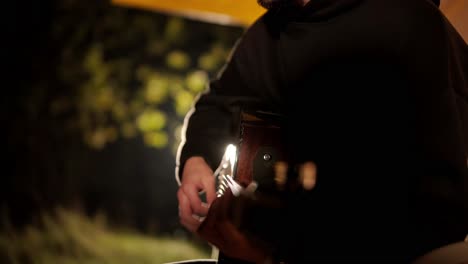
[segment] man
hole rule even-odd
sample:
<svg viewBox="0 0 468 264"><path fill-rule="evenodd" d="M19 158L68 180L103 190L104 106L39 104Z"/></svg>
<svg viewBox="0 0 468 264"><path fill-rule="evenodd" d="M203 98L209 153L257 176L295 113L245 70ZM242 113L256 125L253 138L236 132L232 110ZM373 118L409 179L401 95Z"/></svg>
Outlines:
<svg viewBox="0 0 468 264"><path fill-rule="evenodd" d="M284 114L286 119L284 144L288 146L291 167L310 161L317 167L317 182L309 197L298 199L290 208L296 208L294 219L289 222L289 237L294 240L294 255L285 252L284 261L303 263L317 260L336 261L393 261L397 263L407 263L436 248L462 240L468 233L468 48L460 35L440 11L436 3L426 0L314 0L308 1L258 0L268 11L248 29L237 44L228 62L206 92L197 99L194 109L187 115L185 137L179 149L177 175L180 186L178 193L180 221L189 231L196 232L215 198L213 170L218 166L227 143L237 143L238 113L245 107L271 110ZM198 196L202 189L206 194L206 204ZM249 260L261 263L259 258Z"/></svg>

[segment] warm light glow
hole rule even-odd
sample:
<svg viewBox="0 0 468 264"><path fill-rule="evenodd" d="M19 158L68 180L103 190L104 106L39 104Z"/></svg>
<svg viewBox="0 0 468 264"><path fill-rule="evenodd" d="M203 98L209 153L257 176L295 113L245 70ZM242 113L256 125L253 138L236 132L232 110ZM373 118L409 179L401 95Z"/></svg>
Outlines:
<svg viewBox="0 0 468 264"><path fill-rule="evenodd" d="M233 144L229 144L226 149L226 158L229 162L231 167L234 168L235 162L236 162L237 148Z"/></svg>
<svg viewBox="0 0 468 264"><path fill-rule="evenodd" d="M247 26L253 23L265 10L259 6L255 0L215 0L217 1L209 0L138 0L111 0L114 4L147 9L184 16L190 18L218 24Z"/></svg>
<svg viewBox="0 0 468 264"><path fill-rule="evenodd" d="M441 3L440 8L464 39L466 43L468 41L468 1L464 0L442 0Z"/></svg>
<svg viewBox="0 0 468 264"><path fill-rule="evenodd" d="M317 179L317 168L315 163L313 162L307 162L303 164L302 164L299 171L299 179L302 186L305 190L311 190L315 187Z"/></svg>
<svg viewBox="0 0 468 264"><path fill-rule="evenodd" d="M170 0L112 0L113 4L146 9L173 14L217 24L247 26L253 23L265 10L258 5L254 0ZM464 0L442 0L440 8L466 40L468 39L468 20L466 15L468 11L468 1Z"/></svg>
<svg viewBox="0 0 468 264"><path fill-rule="evenodd" d="M226 190L230 189L235 196L239 195L243 188L234 180L234 172L237 159L237 149L235 145L229 144L226 148L226 150L219 166L214 173L214 177L218 180L217 187L218 188L217 193L218 197L222 196Z"/></svg>
<svg viewBox="0 0 468 264"><path fill-rule="evenodd" d="M276 187L283 188L286 183L287 179L287 175L288 165L287 163L283 161L279 161L274 165L275 177L274 179L277 185L278 186Z"/></svg>

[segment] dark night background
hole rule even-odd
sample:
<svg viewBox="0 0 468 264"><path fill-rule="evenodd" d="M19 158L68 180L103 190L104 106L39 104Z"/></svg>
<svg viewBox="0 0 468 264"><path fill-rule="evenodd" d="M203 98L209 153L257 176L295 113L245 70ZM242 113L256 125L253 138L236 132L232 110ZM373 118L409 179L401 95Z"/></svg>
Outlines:
<svg viewBox="0 0 468 264"><path fill-rule="evenodd" d="M129 228L145 235L155 236L188 237L187 233L180 227L177 219L176 182L174 178L175 153L183 117L194 97L203 87L203 83L217 72L243 29L197 22L148 11L113 6L105 1L58 0L54 1L8 1L2 4L2 40L3 88L1 117L4 146L0 204L4 233L20 232L29 226L40 225L43 213L54 215L56 207L79 212L91 218L99 214L106 216L108 226Z"/></svg>
<svg viewBox="0 0 468 264"><path fill-rule="evenodd" d="M0 190L0 263L140 263L160 263L206 256L209 252L207 245L188 234L178 223L176 194L177 184L174 178L175 154L183 118L196 95L221 67L244 28L211 24L144 10L115 6L104 0L57 0L29 1L3 1L1 11L1 37L2 89L0 119L3 156L2 160ZM444 7L461 32L466 32L462 1L446 1ZM188 246L185 242L202 247L201 251ZM183 242L174 244L170 240Z"/></svg>

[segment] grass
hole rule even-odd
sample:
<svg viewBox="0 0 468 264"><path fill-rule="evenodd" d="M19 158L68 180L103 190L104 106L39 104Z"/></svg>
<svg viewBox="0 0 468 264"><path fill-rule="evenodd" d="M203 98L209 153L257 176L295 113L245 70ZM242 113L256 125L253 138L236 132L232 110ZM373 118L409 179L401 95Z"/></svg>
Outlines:
<svg viewBox="0 0 468 264"><path fill-rule="evenodd" d="M98 264L127 264L131 263L142 264L159 264L176 261L204 258L210 258L210 252L189 240L177 239L169 237L159 237L145 236L132 231L116 230L110 230L102 219L91 219L72 211L59 209L54 216L48 215L42 216L41 224L36 226L29 226L22 231L14 231L4 223L4 227L0 235L0 263L5 264Z"/></svg>

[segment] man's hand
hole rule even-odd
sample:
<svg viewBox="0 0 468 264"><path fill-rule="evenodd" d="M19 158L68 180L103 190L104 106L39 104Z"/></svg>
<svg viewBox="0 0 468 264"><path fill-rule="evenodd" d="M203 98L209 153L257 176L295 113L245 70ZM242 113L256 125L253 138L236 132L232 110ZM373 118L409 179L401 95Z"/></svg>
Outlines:
<svg viewBox="0 0 468 264"><path fill-rule="evenodd" d="M209 207L216 197L215 186L215 179L213 175L213 171L202 157L191 157L186 162L183 171L181 184L177 193L179 205L179 218L182 225L193 233L195 233L205 216L207 215ZM201 200L200 195L201 191L205 192L207 204Z"/></svg>

